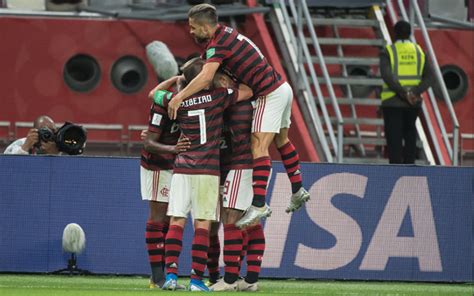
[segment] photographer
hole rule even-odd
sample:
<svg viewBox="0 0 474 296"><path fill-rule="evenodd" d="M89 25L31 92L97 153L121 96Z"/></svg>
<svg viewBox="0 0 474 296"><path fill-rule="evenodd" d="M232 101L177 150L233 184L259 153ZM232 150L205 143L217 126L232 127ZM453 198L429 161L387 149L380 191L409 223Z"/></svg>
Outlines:
<svg viewBox="0 0 474 296"><path fill-rule="evenodd" d="M26 138L18 139L6 148L4 154L21 154L25 155L32 154L37 154L58 155L62 152L71 155L75 155L82 154L84 149L87 138L87 132L83 127L66 121L63 126L57 128L53 120L49 117L43 114L34 121L34 128L29 131Z"/></svg>
<svg viewBox="0 0 474 296"><path fill-rule="evenodd" d="M56 155L60 154L56 144L54 141L40 141L38 131L43 128L47 128L56 134L57 130L55 123L49 116L43 115L37 118L34 122L34 127L28 131L27 137L16 140L12 143L5 149L4 154L20 154L24 155L33 154L43 154Z"/></svg>

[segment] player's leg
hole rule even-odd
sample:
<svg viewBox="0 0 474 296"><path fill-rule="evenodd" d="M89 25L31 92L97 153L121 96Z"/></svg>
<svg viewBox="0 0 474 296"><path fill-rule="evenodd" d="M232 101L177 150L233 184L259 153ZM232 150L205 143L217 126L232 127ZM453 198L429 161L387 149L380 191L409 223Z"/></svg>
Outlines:
<svg viewBox="0 0 474 296"><path fill-rule="evenodd" d="M169 200L167 215L171 217L169 229L165 241L165 254L166 280L162 289L175 290L178 286L177 282L178 266L179 258L182 248L182 244L184 228L186 222L186 218L191 208L192 186L189 175L179 174L174 174L171 183L170 199Z"/></svg>
<svg viewBox="0 0 474 296"><path fill-rule="evenodd" d="M247 255L247 274L245 278L237 282L237 291L258 291L258 282L260 270L265 248L265 237L262 225L258 221L256 224L249 226L246 230L248 236Z"/></svg>
<svg viewBox="0 0 474 296"><path fill-rule="evenodd" d="M282 118L280 132L275 137L274 142L279 152L291 184L292 190L292 194L288 208L286 210L287 213L292 212L300 208L310 197L308 192L302 187L302 176L299 155L293 144L289 139L288 134L291 123L291 112L293 97L293 93L290 84L286 83L281 86L281 97L282 101L286 101L286 106L282 114Z"/></svg>
<svg viewBox="0 0 474 296"><path fill-rule="evenodd" d="M284 84L265 97L259 97L255 102L252 123L252 130L251 145L253 160L253 180L254 196L251 207L245 212L243 216L236 224L238 227L243 228L259 220L258 219L270 216L271 212L270 208L265 203L266 191L271 170L271 160L269 156L269 148L276 134L280 132L284 112L287 107L288 94L286 89L286 84Z"/></svg>
<svg viewBox="0 0 474 296"><path fill-rule="evenodd" d="M224 213L223 217L224 231L224 252L225 274L223 279L210 288L214 291L235 291L237 288L237 281L239 276L241 259L243 246L243 231L236 226L236 222L241 218L243 211L251 205L252 199L252 169L240 169L236 170L231 170L227 176L225 187L223 194L223 203Z"/></svg>
<svg viewBox="0 0 474 296"><path fill-rule="evenodd" d="M209 286L216 283L220 276L219 267L220 247L221 249L220 240L218 234L219 229L220 225L220 222L212 222L211 225L209 237L209 245L208 254L207 267L209 275Z"/></svg>
<svg viewBox="0 0 474 296"><path fill-rule="evenodd" d="M170 188L171 172L166 170L162 171L152 171L141 167L140 177L141 181L141 194L143 200L148 200L149 208L149 214L146 225L145 236L149 262L152 274L150 280L150 288L162 287L165 279L163 268L164 268L164 243L165 235L164 230L168 227L169 219L166 214L168 203L168 192L162 188Z"/></svg>
<svg viewBox="0 0 474 296"><path fill-rule="evenodd" d="M209 291L208 287L202 281L208 257L209 239L209 230L211 222L218 219L218 211L220 210L219 199L219 177L210 175L194 175L190 178L194 193L192 197L191 207L192 215L194 219L194 234L192 246L192 266L190 286L190 291Z"/></svg>

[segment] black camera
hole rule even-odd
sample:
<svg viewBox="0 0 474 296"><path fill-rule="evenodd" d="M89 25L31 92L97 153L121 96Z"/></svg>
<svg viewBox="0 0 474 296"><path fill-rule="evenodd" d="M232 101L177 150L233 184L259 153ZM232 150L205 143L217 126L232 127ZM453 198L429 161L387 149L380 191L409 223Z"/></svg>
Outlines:
<svg viewBox="0 0 474 296"><path fill-rule="evenodd" d="M63 126L58 129L56 133L47 127L43 127L38 130L39 141L36 146L39 147L41 142L47 142L54 141L59 151L66 153L70 155L75 155L82 154L84 149L87 138L87 132L83 127L69 122L65 122Z"/></svg>

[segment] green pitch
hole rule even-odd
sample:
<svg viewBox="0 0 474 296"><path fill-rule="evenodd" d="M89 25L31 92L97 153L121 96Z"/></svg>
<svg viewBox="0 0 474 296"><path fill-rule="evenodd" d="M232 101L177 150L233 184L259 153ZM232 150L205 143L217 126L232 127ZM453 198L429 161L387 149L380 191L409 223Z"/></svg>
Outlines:
<svg viewBox="0 0 474 296"><path fill-rule="evenodd" d="M192 292L172 292L148 289L148 279L141 277L89 276L76 276L72 277L66 276L38 275L0 275L0 296L22 296L26 295L39 296L76 296L80 295L89 296L121 296L128 295L132 296L149 295L187 295ZM262 280L260 284L260 291L255 293L245 292L219 292L219 295L255 295L259 296L268 295L328 295L351 296L403 296L422 295L431 296L438 295L442 296L473 295L473 286L468 284L437 284L415 283L367 282L314 281L278 280ZM187 284L188 279L180 281Z"/></svg>

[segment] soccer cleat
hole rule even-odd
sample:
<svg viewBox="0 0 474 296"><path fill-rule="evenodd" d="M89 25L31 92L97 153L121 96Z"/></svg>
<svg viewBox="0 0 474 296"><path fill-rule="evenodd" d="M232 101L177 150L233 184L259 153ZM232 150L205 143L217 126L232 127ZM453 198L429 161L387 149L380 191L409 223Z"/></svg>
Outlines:
<svg viewBox="0 0 474 296"><path fill-rule="evenodd" d="M162 287L163 290L176 290L178 285L177 282L177 275L173 273L170 273L166 275L166 279L165 282Z"/></svg>
<svg viewBox="0 0 474 296"><path fill-rule="evenodd" d="M210 291L237 291L237 286L236 282L235 282L231 284L225 282L223 278L213 285L209 287Z"/></svg>
<svg viewBox="0 0 474 296"><path fill-rule="evenodd" d="M293 212L297 210L302 207L302 205L310 199L310 196L308 192L302 187L296 192L297 193L292 194L289 206L287 207L286 212L287 213Z"/></svg>
<svg viewBox="0 0 474 296"><path fill-rule="evenodd" d="M258 291L258 282L256 282L252 284L246 282L245 279L241 279L236 282L237 291L248 291L253 292Z"/></svg>
<svg viewBox="0 0 474 296"><path fill-rule="evenodd" d="M191 279L189 287L190 292L191 291L199 291L208 292L210 291L208 287L206 286L202 280Z"/></svg>
<svg viewBox="0 0 474 296"><path fill-rule="evenodd" d="M252 205L247 209L242 217L236 222L236 226L242 229L248 226L262 218L268 217L271 215L272 211L269 206L266 204L264 206L260 207L256 207Z"/></svg>

